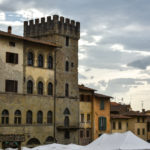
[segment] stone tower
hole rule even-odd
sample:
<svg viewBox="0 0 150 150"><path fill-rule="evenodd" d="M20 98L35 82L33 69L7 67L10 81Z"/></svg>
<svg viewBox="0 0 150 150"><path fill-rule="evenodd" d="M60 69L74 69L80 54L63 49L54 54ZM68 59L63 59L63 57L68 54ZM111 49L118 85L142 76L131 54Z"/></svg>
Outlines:
<svg viewBox="0 0 150 150"><path fill-rule="evenodd" d="M69 18L64 19L64 17L60 17L54 14L53 18L47 16L47 22L45 18L41 18L41 20L37 19L24 22L24 36L26 37L35 38L40 40L47 41L55 43L61 46L55 52L55 58L54 62L55 70L55 78L54 76L55 81L54 92L55 90L54 99L54 126L55 130L54 132L54 136L58 143L65 143L63 144L72 143L78 143L78 139L79 117L79 100L78 77L78 41L80 37L80 23L73 20L67 19Z"/></svg>

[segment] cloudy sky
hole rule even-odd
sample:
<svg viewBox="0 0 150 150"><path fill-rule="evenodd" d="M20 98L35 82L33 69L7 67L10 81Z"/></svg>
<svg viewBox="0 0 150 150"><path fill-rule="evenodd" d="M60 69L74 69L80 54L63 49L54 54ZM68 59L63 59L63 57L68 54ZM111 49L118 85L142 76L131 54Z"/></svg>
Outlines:
<svg viewBox="0 0 150 150"><path fill-rule="evenodd" d="M79 82L93 88L97 89L97 92L104 94L110 95L114 97L114 101L127 103L132 105L133 109L138 110L142 110L142 102L145 109L150 109L150 0L12 0L0 0L0 30L6 31L8 25L13 25L13 33L22 35L22 26L24 20L57 14L61 16L67 17L81 22L81 38L79 44Z"/></svg>

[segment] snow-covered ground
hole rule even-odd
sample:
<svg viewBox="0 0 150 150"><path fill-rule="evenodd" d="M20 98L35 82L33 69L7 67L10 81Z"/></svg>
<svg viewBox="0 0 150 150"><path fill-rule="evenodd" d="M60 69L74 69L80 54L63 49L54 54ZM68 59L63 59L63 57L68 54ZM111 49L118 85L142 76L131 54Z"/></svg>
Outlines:
<svg viewBox="0 0 150 150"><path fill-rule="evenodd" d="M23 147L22 150L150 150L150 144L143 140L138 137L131 132L130 131L123 133L105 134L104 134L100 137L88 145L87 146L83 146L72 144L67 145L57 144L52 144L40 146L31 149L29 148ZM13 150L11 149L6 149L9 150Z"/></svg>

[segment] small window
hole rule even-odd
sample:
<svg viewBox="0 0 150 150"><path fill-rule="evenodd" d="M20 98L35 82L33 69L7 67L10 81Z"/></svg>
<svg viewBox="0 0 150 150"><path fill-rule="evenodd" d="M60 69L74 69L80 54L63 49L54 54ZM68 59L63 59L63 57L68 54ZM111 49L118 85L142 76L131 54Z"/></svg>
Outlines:
<svg viewBox="0 0 150 150"><path fill-rule="evenodd" d="M48 95L53 95L53 85L54 84L50 83L48 85Z"/></svg>
<svg viewBox="0 0 150 150"><path fill-rule="evenodd" d="M30 79L27 83L27 92L28 94L32 94L33 92L33 83Z"/></svg>
<svg viewBox="0 0 150 150"><path fill-rule="evenodd" d="M100 103L100 110L104 110L104 100L101 100Z"/></svg>
<svg viewBox="0 0 150 150"><path fill-rule="evenodd" d="M138 127L137 132L137 134L140 135L140 129Z"/></svg>
<svg viewBox="0 0 150 150"><path fill-rule="evenodd" d="M87 114L87 121L89 124L91 120L90 119L90 114Z"/></svg>
<svg viewBox="0 0 150 150"><path fill-rule="evenodd" d="M118 125L119 130L123 129L122 128L122 125L120 121L119 120Z"/></svg>
<svg viewBox="0 0 150 150"><path fill-rule="evenodd" d="M70 138L70 134L69 130L66 130L65 133L64 137L65 139L69 139Z"/></svg>
<svg viewBox="0 0 150 150"><path fill-rule="evenodd" d="M83 138L84 132L82 131L84 130L80 131L80 138Z"/></svg>
<svg viewBox="0 0 150 150"><path fill-rule="evenodd" d="M88 138L90 134L89 135L89 130L86 130L86 137Z"/></svg>
<svg viewBox="0 0 150 150"><path fill-rule="evenodd" d="M37 123L42 124L43 122L43 115L42 111L38 111L37 116Z"/></svg>
<svg viewBox="0 0 150 150"><path fill-rule="evenodd" d="M69 37L67 35L66 40L66 46L69 46Z"/></svg>
<svg viewBox="0 0 150 150"><path fill-rule="evenodd" d="M14 124L21 124L21 111L20 110L16 110L15 113Z"/></svg>
<svg viewBox="0 0 150 150"><path fill-rule="evenodd" d="M52 112L50 111L48 111L47 116L47 123L50 124L51 124L53 120L52 119Z"/></svg>
<svg viewBox="0 0 150 150"><path fill-rule="evenodd" d="M80 101L84 101L84 95L80 95Z"/></svg>
<svg viewBox="0 0 150 150"><path fill-rule="evenodd" d="M53 69L53 60L52 56L49 56L48 59L48 69Z"/></svg>
<svg viewBox="0 0 150 150"><path fill-rule="evenodd" d="M106 130L107 125L106 120L106 118L104 117L99 117L99 130L104 130L102 131Z"/></svg>
<svg viewBox="0 0 150 150"><path fill-rule="evenodd" d="M18 82L14 80L6 80L5 83L5 91L8 92L17 92L18 84Z"/></svg>
<svg viewBox="0 0 150 150"><path fill-rule="evenodd" d="M143 127L142 132L142 134L145 135L145 129Z"/></svg>
<svg viewBox="0 0 150 150"><path fill-rule="evenodd" d="M65 127L69 127L69 117L67 115L64 120L64 125Z"/></svg>
<svg viewBox="0 0 150 150"><path fill-rule="evenodd" d="M9 124L9 114L8 110L3 110L2 113L1 123L4 124Z"/></svg>
<svg viewBox="0 0 150 150"><path fill-rule="evenodd" d="M65 63L65 69L68 73L69 69L69 62L67 60Z"/></svg>
<svg viewBox="0 0 150 150"><path fill-rule="evenodd" d="M84 123L84 114L81 114L81 123Z"/></svg>
<svg viewBox="0 0 150 150"><path fill-rule="evenodd" d="M143 116L142 120L143 124L145 122L145 118Z"/></svg>
<svg viewBox="0 0 150 150"><path fill-rule="evenodd" d="M15 42L11 41L9 42L9 46L15 47Z"/></svg>
<svg viewBox="0 0 150 150"><path fill-rule="evenodd" d="M74 63L72 61L71 65L72 69L74 67Z"/></svg>
<svg viewBox="0 0 150 150"><path fill-rule="evenodd" d="M43 95L43 84L44 83L40 82L38 84L38 94Z"/></svg>
<svg viewBox="0 0 150 150"><path fill-rule="evenodd" d="M18 64L18 54L14 53L6 52L6 62L9 63Z"/></svg>
<svg viewBox="0 0 150 150"><path fill-rule="evenodd" d="M68 97L69 95L69 84L67 82L65 85L65 96Z"/></svg>
<svg viewBox="0 0 150 150"><path fill-rule="evenodd" d="M44 59L43 61L43 56L40 54L38 57L38 67L43 67L43 63Z"/></svg>
<svg viewBox="0 0 150 150"><path fill-rule="evenodd" d="M91 101L91 96L89 95L87 95L87 101Z"/></svg>
<svg viewBox="0 0 150 150"><path fill-rule="evenodd" d="M32 124L32 111L28 110L26 114L26 123L28 124Z"/></svg>
<svg viewBox="0 0 150 150"><path fill-rule="evenodd" d="M30 52L28 54L28 66L33 66L34 62L34 59L33 54L34 53Z"/></svg>
<svg viewBox="0 0 150 150"><path fill-rule="evenodd" d="M70 115L70 112L68 108L66 108L64 112L64 115Z"/></svg>
<svg viewBox="0 0 150 150"><path fill-rule="evenodd" d="M140 117L137 117L137 121L139 124L140 120Z"/></svg>
<svg viewBox="0 0 150 150"><path fill-rule="evenodd" d="M112 127L114 131L116 128L116 123L113 121Z"/></svg>

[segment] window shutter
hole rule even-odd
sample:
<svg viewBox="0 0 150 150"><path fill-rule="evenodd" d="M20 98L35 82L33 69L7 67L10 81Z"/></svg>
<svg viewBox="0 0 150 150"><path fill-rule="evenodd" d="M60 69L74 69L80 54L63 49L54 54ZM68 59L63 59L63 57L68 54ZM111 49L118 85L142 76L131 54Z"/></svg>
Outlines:
<svg viewBox="0 0 150 150"><path fill-rule="evenodd" d="M101 130L101 117L97 118L99 119L98 123L99 121L99 130Z"/></svg>
<svg viewBox="0 0 150 150"><path fill-rule="evenodd" d="M107 126L107 121L105 117L103 118L104 120L104 130L106 130Z"/></svg>

